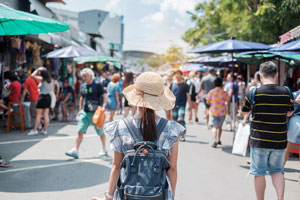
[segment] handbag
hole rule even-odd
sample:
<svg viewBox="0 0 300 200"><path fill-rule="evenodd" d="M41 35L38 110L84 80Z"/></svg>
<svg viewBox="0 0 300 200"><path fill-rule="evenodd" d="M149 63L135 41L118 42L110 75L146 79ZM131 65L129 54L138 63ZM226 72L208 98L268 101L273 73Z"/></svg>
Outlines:
<svg viewBox="0 0 300 200"><path fill-rule="evenodd" d="M248 144L250 133L250 128L249 124L244 125L244 127L242 123L240 123L237 130L235 137L233 146L232 153L233 154L241 155L245 157L246 155Z"/></svg>
<svg viewBox="0 0 300 200"><path fill-rule="evenodd" d="M96 111L93 116L93 123L98 127L96 128L101 129L104 125L106 117L105 111L104 113L101 106L98 106L97 110Z"/></svg>

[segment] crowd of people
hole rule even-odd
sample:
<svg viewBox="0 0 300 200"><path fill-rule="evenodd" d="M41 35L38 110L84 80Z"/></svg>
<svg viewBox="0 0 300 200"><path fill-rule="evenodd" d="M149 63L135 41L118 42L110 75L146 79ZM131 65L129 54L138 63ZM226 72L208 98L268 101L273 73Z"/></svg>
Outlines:
<svg viewBox="0 0 300 200"><path fill-rule="evenodd" d="M5 80L3 94L4 98L0 100L0 108L9 113L7 103L30 100L30 114L33 120L32 129L27 135L47 134L50 118L57 121L59 117L59 108L61 108L61 120L66 122L71 114L67 110L76 110L78 105L78 115L77 136L74 147L67 151L65 155L78 159L80 146L88 127L93 124L102 144L99 156L107 155L105 132L112 137L110 146L113 147L114 155L113 167L106 199L112 199L115 189L116 176L120 171L120 164L125 152L131 148L133 143L129 138L127 126L119 121L113 121L116 113L123 114L124 118L132 117L137 120L133 126L142 130L142 137L135 136L141 140L157 141L158 137L156 126L160 117L154 112L163 109L169 124L167 125L174 135L163 139L169 140L167 152L172 152L168 157L175 166L177 161L177 141L185 141L187 117L189 123L198 123L200 118L198 111L199 103L203 102L206 111L201 116L205 118L207 127L212 133L212 141L211 146L215 148L222 143L222 127L225 122L227 130L233 130L237 123L250 123L251 128L250 145L250 173L255 176L255 187L257 199L263 199L266 185L264 175L271 175L278 199L283 199L284 193L284 164L288 160L290 149L300 135L299 117L300 109L300 78L297 82L298 91L293 93L288 87L277 86L278 74L277 66L272 61L261 64L260 69L247 84L241 74L230 71L225 75L218 73L212 68L207 73L192 71L186 76L181 70L172 70L163 78L158 74L150 72L144 73L138 76L130 71L122 73L113 73L105 72L101 74L89 68L82 68L79 76L82 81L79 88L74 84L70 84L68 79L57 81L57 75L49 72L46 68L41 67L33 71L23 84L18 81L18 77L13 72L7 71L4 75ZM93 116L99 105L109 114L107 127L99 129L93 122ZM168 174L171 185L169 189L169 199L174 197L177 173L176 166ZM161 146L166 147L163 140ZM114 193L117 200L118 194ZM185 116L188 111L188 117Z"/></svg>

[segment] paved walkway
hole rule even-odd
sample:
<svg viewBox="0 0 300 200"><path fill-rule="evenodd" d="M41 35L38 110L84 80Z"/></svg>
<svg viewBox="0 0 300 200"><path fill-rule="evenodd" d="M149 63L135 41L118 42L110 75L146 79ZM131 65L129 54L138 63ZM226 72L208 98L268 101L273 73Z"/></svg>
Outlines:
<svg viewBox="0 0 300 200"><path fill-rule="evenodd" d="M4 133L3 129L0 130L0 153L13 167L9 169L0 168L0 200L78 200L88 199L94 196L101 196L106 191L112 159L111 157L99 158L98 153L100 149L100 141L94 130L90 127L80 150L80 159L72 160L63 154L74 145L76 134L76 123L61 123L57 122L50 125L48 136L27 136L16 131L8 134ZM179 170L176 199L181 200L195 199L212 200L251 200L255 199L253 183L253 177L247 175L249 168L246 162L249 158L232 155L232 132L223 131L223 145L215 149L211 147L211 134L204 124L203 108L201 104L200 123L187 124L187 142L180 143L178 164ZM298 182L300 169L298 158L294 157L286 164L286 200L295 200L300 199L300 186ZM266 200L277 199L269 177L267 179ZM120 119L121 115L115 118ZM108 155L112 155L111 150Z"/></svg>

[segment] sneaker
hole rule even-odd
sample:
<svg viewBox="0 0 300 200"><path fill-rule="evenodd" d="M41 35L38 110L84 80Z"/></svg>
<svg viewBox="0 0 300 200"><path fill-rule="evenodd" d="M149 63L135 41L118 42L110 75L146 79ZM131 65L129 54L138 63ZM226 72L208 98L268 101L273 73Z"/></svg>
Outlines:
<svg viewBox="0 0 300 200"><path fill-rule="evenodd" d="M101 156L107 156L107 149L106 151L105 147L102 147L98 155Z"/></svg>
<svg viewBox="0 0 300 200"><path fill-rule="evenodd" d="M73 148L64 154L66 154L66 155L74 158L77 159L79 158L78 153L78 151L74 148Z"/></svg>
<svg viewBox="0 0 300 200"><path fill-rule="evenodd" d="M221 141L218 141L217 143L218 145L222 145Z"/></svg>
<svg viewBox="0 0 300 200"><path fill-rule="evenodd" d="M41 132L43 130L43 126L41 122L38 127L38 131Z"/></svg>
<svg viewBox="0 0 300 200"><path fill-rule="evenodd" d="M46 135L47 135L47 130L46 132L43 128L41 131L41 134Z"/></svg>
<svg viewBox="0 0 300 200"><path fill-rule="evenodd" d="M213 148L216 148L217 146L217 142L214 142L212 145Z"/></svg>
<svg viewBox="0 0 300 200"><path fill-rule="evenodd" d="M38 131L35 131L33 128L31 131L26 134L29 136L37 135L38 133Z"/></svg>

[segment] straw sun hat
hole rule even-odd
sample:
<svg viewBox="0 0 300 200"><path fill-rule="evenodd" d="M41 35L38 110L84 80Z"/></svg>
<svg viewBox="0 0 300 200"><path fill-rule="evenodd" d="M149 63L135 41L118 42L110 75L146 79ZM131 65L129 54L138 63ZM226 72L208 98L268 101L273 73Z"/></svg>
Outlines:
<svg viewBox="0 0 300 200"><path fill-rule="evenodd" d="M123 93L130 105L135 106L141 107L145 107L156 111L166 109L164 110L169 110L173 108L175 103L175 97L168 87L164 86L163 78L158 74L153 72L146 72L138 76L135 83L131 85L124 89Z"/></svg>

